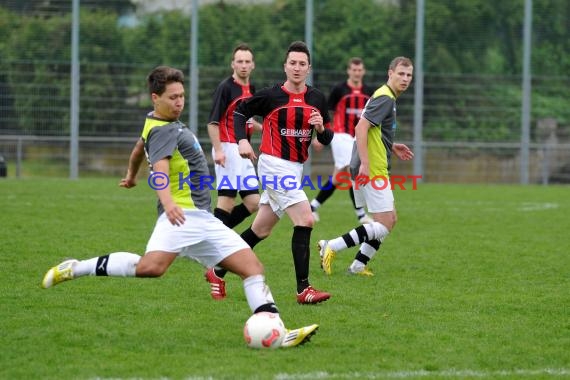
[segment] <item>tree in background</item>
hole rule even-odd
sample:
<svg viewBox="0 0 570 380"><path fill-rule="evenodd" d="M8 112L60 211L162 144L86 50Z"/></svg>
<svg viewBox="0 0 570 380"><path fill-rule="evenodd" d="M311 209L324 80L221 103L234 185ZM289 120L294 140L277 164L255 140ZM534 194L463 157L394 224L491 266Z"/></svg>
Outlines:
<svg viewBox="0 0 570 380"><path fill-rule="evenodd" d="M522 70L522 35L524 2L520 0L428 0L426 4L424 61L425 81L425 133L428 138L450 140L456 139L517 140L520 123L520 77ZM182 68L189 67L191 18L178 10L138 15L137 22L125 26L119 22L119 15L132 9L129 0L111 1L81 0L80 58L81 62L81 134L136 133L137 128L132 122L134 113L148 106L140 78L152 66L168 64ZM0 31L6 38L0 40L0 103L4 108L1 122L14 132L55 134L67 132L69 114L69 74L71 7L69 0L32 1L12 0L0 4ZM414 56L416 1L320 0L315 3L313 64L314 84L326 90L335 73L342 73L348 56L361 56L365 59L371 84L385 80L383 69L390 57L398 55ZM214 85L225 73L230 58L227 54L237 42L247 42L256 52L255 82L260 87L271 84L282 70L283 58L274 54L292 41L304 39L305 0L277 0L269 3L241 3L217 2L201 6L199 29L200 99L209 99ZM533 91L533 113L538 117L556 116L564 124L570 123L565 101L568 97L568 86L564 81L544 78L560 77L567 78L570 71L570 2L563 0L534 0L533 5L533 40L532 63L534 79L547 83L541 91ZM411 92L400 103L401 111L413 106ZM200 103L201 114L206 114L210 104ZM411 124L410 120L401 119L402 125ZM7 11L6 6L20 14ZM26 109L34 112L14 112Z"/></svg>

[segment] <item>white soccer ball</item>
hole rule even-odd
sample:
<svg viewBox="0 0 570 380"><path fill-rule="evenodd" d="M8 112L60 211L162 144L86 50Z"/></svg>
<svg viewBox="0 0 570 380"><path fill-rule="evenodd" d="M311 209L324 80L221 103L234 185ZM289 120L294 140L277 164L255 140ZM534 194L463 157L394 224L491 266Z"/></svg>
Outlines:
<svg viewBox="0 0 570 380"><path fill-rule="evenodd" d="M266 312L260 312L252 315L246 322L244 328L244 338L248 346L252 348L265 349L274 349L280 347L283 340L286 334L286 329L278 314Z"/></svg>

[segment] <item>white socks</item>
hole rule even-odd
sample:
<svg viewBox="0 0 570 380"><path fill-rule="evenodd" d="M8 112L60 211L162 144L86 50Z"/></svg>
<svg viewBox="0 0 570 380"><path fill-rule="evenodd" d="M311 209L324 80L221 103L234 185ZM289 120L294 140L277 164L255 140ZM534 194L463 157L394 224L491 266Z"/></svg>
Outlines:
<svg viewBox="0 0 570 380"><path fill-rule="evenodd" d="M389 230L382 224L378 222L374 222L368 224L362 225L354 229L342 236L329 241L329 246L332 250L337 251L343 250L349 247L355 246L371 240L378 240L382 242L389 233ZM344 239L352 240L352 244L347 245L347 241Z"/></svg>
<svg viewBox="0 0 570 380"><path fill-rule="evenodd" d="M127 252L116 252L108 255L102 256L80 261L74 265L73 270L74 277L79 277L89 275L124 277L134 277L136 273L136 266L142 257L139 255Z"/></svg>
<svg viewBox="0 0 570 380"><path fill-rule="evenodd" d="M274 300L271 292L268 286L266 285L264 275L255 275L247 278L243 280L243 284L246 298L249 306L252 312L255 312L261 305L270 304L274 304Z"/></svg>
<svg viewBox="0 0 570 380"><path fill-rule="evenodd" d="M367 243L362 243L360 249L360 253L361 253L366 256L370 259L372 259L375 254L377 251L378 250Z"/></svg>

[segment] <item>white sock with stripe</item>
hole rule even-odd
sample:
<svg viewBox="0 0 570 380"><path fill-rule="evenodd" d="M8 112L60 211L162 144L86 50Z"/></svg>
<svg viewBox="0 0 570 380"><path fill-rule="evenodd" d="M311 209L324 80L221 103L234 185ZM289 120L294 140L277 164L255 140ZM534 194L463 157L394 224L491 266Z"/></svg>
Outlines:
<svg viewBox="0 0 570 380"><path fill-rule="evenodd" d="M116 252L111 254L80 261L73 266L73 273L74 277L79 277L89 275L123 277L134 277L136 273L136 267L141 258L139 255L127 252Z"/></svg>

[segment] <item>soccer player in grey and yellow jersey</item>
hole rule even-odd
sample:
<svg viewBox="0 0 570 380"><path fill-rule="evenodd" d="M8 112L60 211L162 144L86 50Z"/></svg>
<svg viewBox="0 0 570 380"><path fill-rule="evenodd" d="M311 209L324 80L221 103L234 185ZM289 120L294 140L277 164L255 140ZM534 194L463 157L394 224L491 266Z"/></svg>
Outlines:
<svg viewBox="0 0 570 380"><path fill-rule="evenodd" d="M148 75L148 84L154 108L147 116L141 139L152 172L148 183L155 188L158 198L158 217L144 256L126 252L116 252L84 260L69 259L48 270L43 279L42 286L48 288L65 281L84 276L158 277L165 273L176 258L180 256L192 259L207 267L218 265L242 277L247 302L253 313L262 312L278 313L272 294L265 282L262 264L247 243L236 233L225 225L210 212L210 188L201 188L200 179L209 174L205 156L195 135L178 119L184 107L184 78L181 71L167 66L159 66ZM316 332L318 325L312 325L288 331L281 346L290 347L304 343Z"/></svg>
<svg viewBox="0 0 570 380"><path fill-rule="evenodd" d="M409 87L413 74L413 65L411 59L404 57L395 57L389 65L387 83L377 89L369 100L355 129L356 141L350 166L353 175L358 184L359 179L365 179L367 183L359 190L355 189L355 200L358 205L365 205L372 216L373 223L360 226L335 239L318 241L322 267L326 274L332 274L331 264L337 252L360 244L360 249L349 269L349 273L367 276L374 275L366 266L379 248L382 242L395 225L397 218L393 195L389 178L392 153L402 160L409 160L413 158L413 153L406 145L394 143L396 126L396 98Z"/></svg>

